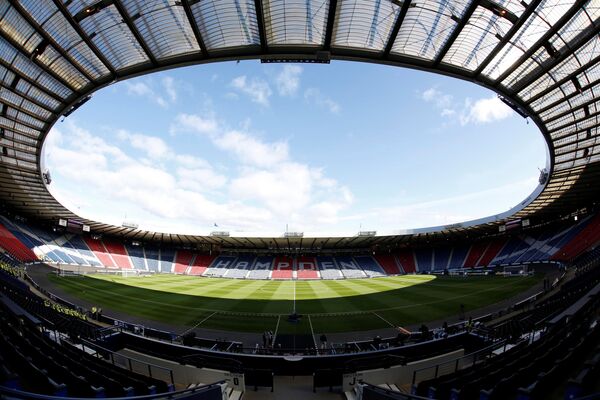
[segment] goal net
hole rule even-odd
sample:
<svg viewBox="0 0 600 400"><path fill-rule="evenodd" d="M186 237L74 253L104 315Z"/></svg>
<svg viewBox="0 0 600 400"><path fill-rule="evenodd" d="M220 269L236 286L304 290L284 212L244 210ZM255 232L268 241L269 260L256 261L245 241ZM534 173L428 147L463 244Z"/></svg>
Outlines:
<svg viewBox="0 0 600 400"><path fill-rule="evenodd" d="M505 266L503 269L503 275L506 276L528 276L533 275L534 272L532 267L531 269L529 265L516 265L512 266Z"/></svg>

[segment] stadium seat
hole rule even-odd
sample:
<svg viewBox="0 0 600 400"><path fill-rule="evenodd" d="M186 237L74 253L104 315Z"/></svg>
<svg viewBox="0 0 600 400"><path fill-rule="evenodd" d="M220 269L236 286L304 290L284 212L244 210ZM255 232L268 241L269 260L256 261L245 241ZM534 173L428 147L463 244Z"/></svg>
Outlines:
<svg viewBox="0 0 600 400"><path fill-rule="evenodd" d="M173 273L173 264L175 257L175 250L171 248L164 247L160 249L160 271L163 273Z"/></svg>
<svg viewBox="0 0 600 400"><path fill-rule="evenodd" d="M104 267L111 268L116 268L117 265L108 252L100 240L95 240L84 236L84 241L93 253L99 260Z"/></svg>
<svg viewBox="0 0 600 400"><path fill-rule="evenodd" d="M414 255L411 249L407 249L405 250L401 250L398 254L398 261L404 272L408 274L416 272L416 267Z"/></svg>
<svg viewBox="0 0 600 400"><path fill-rule="evenodd" d="M0 223L0 246L10 253L18 259L23 262L30 262L37 261L37 257L31 249L17 239L4 225Z"/></svg>
<svg viewBox="0 0 600 400"><path fill-rule="evenodd" d="M376 254L374 257L380 265L388 275L396 275L402 273L402 272L399 268L394 256L390 254Z"/></svg>
<svg viewBox="0 0 600 400"><path fill-rule="evenodd" d="M320 278L318 270L316 258L314 257L301 256L296 259L297 272L296 270L297 279L318 279Z"/></svg>
<svg viewBox="0 0 600 400"><path fill-rule="evenodd" d="M110 254L112 258L115 262L116 266L122 269L133 269L132 265L124 245L118 242L108 240L110 241L103 241L104 245L106 249Z"/></svg>
<svg viewBox="0 0 600 400"><path fill-rule="evenodd" d="M233 256L217 256L213 261L208 268L204 271L203 276L218 277L222 277L226 275L233 266L235 261L237 257Z"/></svg>
<svg viewBox="0 0 600 400"><path fill-rule="evenodd" d="M229 278L245 278L249 272L252 268L255 260L255 256L251 255L242 255L237 257L231 268L228 271L226 276Z"/></svg>
<svg viewBox="0 0 600 400"><path fill-rule="evenodd" d="M483 265L479 263L482 257L487 249L489 245L489 241L479 241L472 244L463 265L466 268L470 268L482 266Z"/></svg>
<svg viewBox="0 0 600 400"><path fill-rule="evenodd" d="M367 277L365 273L361 268L359 264L355 261L353 257L347 256L337 256L333 258L336 264L337 264L343 275L347 278L362 278Z"/></svg>
<svg viewBox="0 0 600 400"><path fill-rule="evenodd" d="M185 274L192 261L194 256L192 252L187 250L178 250L175 259L173 272L177 274Z"/></svg>
<svg viewBox="0 0 600 400"><path fill-rule="evenodd" d="M202 275L211 264L215 258L215 256L209 255L205 255L197 254L194 259L191 265L186 272L189 275Z"/></svg>
<svg viewBox="0 0 600 400"><path fill-rule="evenodd" d="M359 266L364 272L368 277L378 277L386 275L382 268L372 256L357 256L353 258Z"/></svg>
<svg viewBox="0 0 600 400"><path fill-rule="evenodd" d="M339 279L343 277L342 273L335 262L333 257L327 256L317 256L316 259L318 268L322 279Z"/></svg>
<svg viewBox="0 0 600 400"><path fill-rule="evenodd" d="M294 271L294 259L291 257L276 257L274 261L273 270L271 276L272 279L292 279Z"/></svg>
<svg viewBox="0 0 600 400"><path fill-rule="evenodd" d="M252 269L249 273L247 277L250 279L269 279L271 275L273 264L273 257L269 256L257 256Z"/></svg>

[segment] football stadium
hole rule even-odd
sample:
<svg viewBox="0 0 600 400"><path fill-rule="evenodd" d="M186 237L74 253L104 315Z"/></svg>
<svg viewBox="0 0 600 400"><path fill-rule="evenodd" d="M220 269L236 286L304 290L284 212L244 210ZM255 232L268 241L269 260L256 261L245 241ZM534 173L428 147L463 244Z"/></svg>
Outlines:
<svg viewBox="0 0 600 400"><path fill-rule="evenodd" d="M224 399L600 399L600 98L600 3L596 0L0 0L0 399L98 398L219 400ZM353 123L336 102L314 87L297 96L299 65L327 81L324 68L364 65L431 73L492 91L495 110L478 121L512 115L533 128L544 143L548 161L535 177L533 191L507 211L480 218L456 217L449 223L411 229L359 229L341 234L329 232L342 219L318 219L305 231L243 202L230 202L232 219L252 221L273 219L286 230L230 229L219 220L199 234L183 228L153 229L145 221L108 223L104 217L90 217L70 200L83 197L84 186L66 197L51 173L79 156L93 164L104 150L126 159L125 154L71 125L59 125L79 115L109 121L93 98L128 83L127 93L151 99L159 110L175 106L178 97L172 77L163 77L164 97L137 79L188 68L211 71L203 84L217 80L225 65L270 65L292 75L278 87L280 100L297 97ZM180 124L195 118L212 144L248 158L251 145L288 164L260 159L253 166L296 168L281 140L269 147L244 133L249 121L219 137L215 121L179 114ZM296 121L267 112L272 89L243 74L222 87L232 113L242 114L239 96L246 95L266 120ZM161 163L205 168L207 161L165 147L161 141L121 130L118 137L145 151L156 150ZM310 170L311 179L347 203L319 202L319 210L343 208L351 201L347 190L320 170ZM448 105L453 97L434 88L420 97L436 104L442 116L456 117ZM189 186L206 184L216 198L222 176L202 169L201 180L189 180ZM153 185L147 206L180 207ZM207 208L208 221L224 210L196 195L187 199ZM134 125L155 123L149 111L141 121L133 109L119 112ZM295 218L292 197L276 198L281 214ZM74 152L56 152L58 141L88 141ZM116 194L106 203L110 214L122 199ZM264 177L247 164L241 173ZM472 114L456 119L464 130ZM324 146L325 139L309 142L309 149ZM192 207L171 216L185 220ZM255 187L239 184L242 197ZM528 148L529 144L510 143L506 146ZM506 150L507 169L514 152ZM123 184L114 190L136 192ZM152 158L140 163L154 169ZM357 169L367 164L354 157ZM68 138L68 128L79 133Z"/></svg>

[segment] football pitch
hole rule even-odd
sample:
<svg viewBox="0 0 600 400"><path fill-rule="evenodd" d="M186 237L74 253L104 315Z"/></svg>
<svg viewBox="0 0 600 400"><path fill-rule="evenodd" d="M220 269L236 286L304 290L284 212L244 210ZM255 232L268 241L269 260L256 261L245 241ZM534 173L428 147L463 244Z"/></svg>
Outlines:
<svg viewBox="0 0 600 400"><path fill-rule="evenodd" d="M266 330L276 330L281 333L302 333L311 334L359 331L409 325L457 316L463 303L467 315L474 310L515 296L537 283L544 276L516 277L483 276L479 277L444 277L429 275L411 275L364 279L298 281L251 280L195 277L179 275L158 275L143 277L126 277L110 275L88 275L84 277L59 277L51 273L48 280L74 298L82 299L103 308L108 316L112 310L143 318L182 327L181 331L193 327L244 332L262 332ZM288 322L287 316L295 310L302 316L297 324Z"/></svg>

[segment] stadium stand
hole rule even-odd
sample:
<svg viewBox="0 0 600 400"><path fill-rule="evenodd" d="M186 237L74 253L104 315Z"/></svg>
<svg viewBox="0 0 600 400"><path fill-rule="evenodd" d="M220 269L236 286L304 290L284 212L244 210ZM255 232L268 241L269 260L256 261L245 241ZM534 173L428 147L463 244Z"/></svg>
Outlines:
<svg viewBox="0 0 600 400"><path fill-rule="evenodd" d="M584 228L580 231L558 251L553 259L563 261L569 261L574 259L589 248L594 247L600 243L600 214L596 214Z"/></svg>
<svg viewBox="0 0 600 400"><path fill-rule="evenodd" d="M126 250L133 265L134 269L139 270L143 270L143 271L147 270L144 254L144 251L142 247L138 246L129 245L125 245Z"/></svg>
<svg viewBox="0 0 600 400"><path fill-rule="evenodd" d="M203 275L206 270L211 264L214 260L216 256L209 255L205 255L197 254L194 259L189 268L187 269L186 274L191 275Z"/></svg>
<svg viewBox="0 0 600 400"><path fill-rule="evenodd" d="M159 262L160 258L159 253L159 249L157 248L149 247L145 247L144 249L146 261L147 262L148 270L154 272L159 272Z"/></svg>
<svg viewBox="0 0 600 400"><path fill-rule="evenodd" d="M433 262L433 252L431 248L420 248L414 250L414 258L416 262L416 270L420 272L428 272L432 270Z"/></svg>
<svg viewBox="0 0 600 400"><path fill-rule="evenodd" d="M252 279L268 279L270 278L273 266L273 257L269 256L257 256L252 269L248 274L247 278Z"/></svg>
<svg viewBox="0 0 600 400"><path fill-rule="evenodd" d="M386 275L384 271L374 258L370 256L357 256L353 258L355 261L368 277L373 277L384 276Z"/></svg>
<svg viewBox="0 0 600 400"><path fill-rule="evenodd" d="M399 264L404 272L408 274L416 272L416 265L414 255L411 249L407 249L405 250L401 250L398 254L398 260Z"/></svg>
<svg viewBox="0 0 600 400"><path fill-rule="evenodd" d="M117 265L112 258L105 248L101 240L95 240L87 237L83 237L85 242L89 248L98 259L104 267L111 268L115 268Z"/></svg>
<svg viewBox="0 0 600 400"><path fill-rule="evenodd" d="M469 245L458 245L453 248L449 263L448 264L448 269L459 269L463 267L467 254L469 250Z"/></svg>
<svg viewBox="0 0 600 400"><path fill-rule="evenodd" d="M452 249L448 247L442 247L434 249L433 270L438 271L447 269L450 258L451 251Z"/></svg>
<svg viewBox="0 0 600 400"><path fill-rule="evenodd" d="M160 249L160 269L162 273L173 273L173 265L175 258L175 250L164 247Z"/></svg>
<svg viewBox="0 0 600 400"><path fill-rule="evenodd" d="M467 256L464 262L463 267L469 268L481 266L480 260L487 249L489 242L485 241L478 241L471 245Z"/></svg>
<svg viewBox="0 0 600 400"><path fill-rule="evenodd" d="M115 241L108 241L104 240L103 243L107 251L115 262L116 266L122 269L131 269L132 265L124 245Z"/></svg>
<svg viewBox="0 0 600 400"><path fill-rule="evenodd" d="M316 258L317 264L320 274L323 279L339 279L343 277L341 272L337 265L334 261L333 257L327 256L317 256Z"/></svg>
<svg viewBox="0 0 600 400"><path fill-rule="evenodd" d="M177 274L185 274L192 261L194 257L193 252L186 250L178 250L175 258L173 272Z"/></svg>
<svg viewBox="0 0 600 400"><path fill-rule="evenodd" d="M366 276L365 272L364 272L352 257L348 256L335 256L334 261L338 266L344 277L349 278L362 278Z"/></svg>
<svg viewBox="0 0 600 400"><path fill-rule="evenodd" d="M320 277L318 270L316 258L314 257L301 256L296 259L296 266L297 270L296 273L298 279L319 279Z"/></svg>
<svg viewBox="0 0 600 400"><path fill-rule="evenodd" d="M292 279L294 274L294 259L291 257L276 257L274 261L272 274L271 275L271 279Z"/></svg>
<svg viewBox="0 0 600 400"><path fill-rule="evenodd" d="M403 273L399 268L394 255L390 254L376 254L374 257L378 263L383 269L387 275L395 275Z"/></svg>
<svg viewBox="0 0 600 400"><path fill-rule="evenodd" d="M232 278L245 278L248 274L252 267L254 263L255 257L252 255L239 255L236 259L232 266L227 273L227 277Z"/></svg>
<svg viewBox="0 0 600 400"><path fill-rule="evenodd" d="M226 275L233 266L236 259L236 256L218 256L206 270L203 274L203 276L218 277L222 277Z"/></svg>
<svg viewBox="0 0 600 400"><path fill-rule="evenodd" d="M491 265L492 262L506 244L507 241L506 238L501 238L492 240L481 257L480 262L481 265L486 266Z"/></svg>
<svg viewBox="0 0 600 400"><path fill-rule="evenodd" d="M0 247L1 247L17 259L23 262L30 262L37 261L37 256L25 245L17 238L2 224L0 224Z"/></svg>

